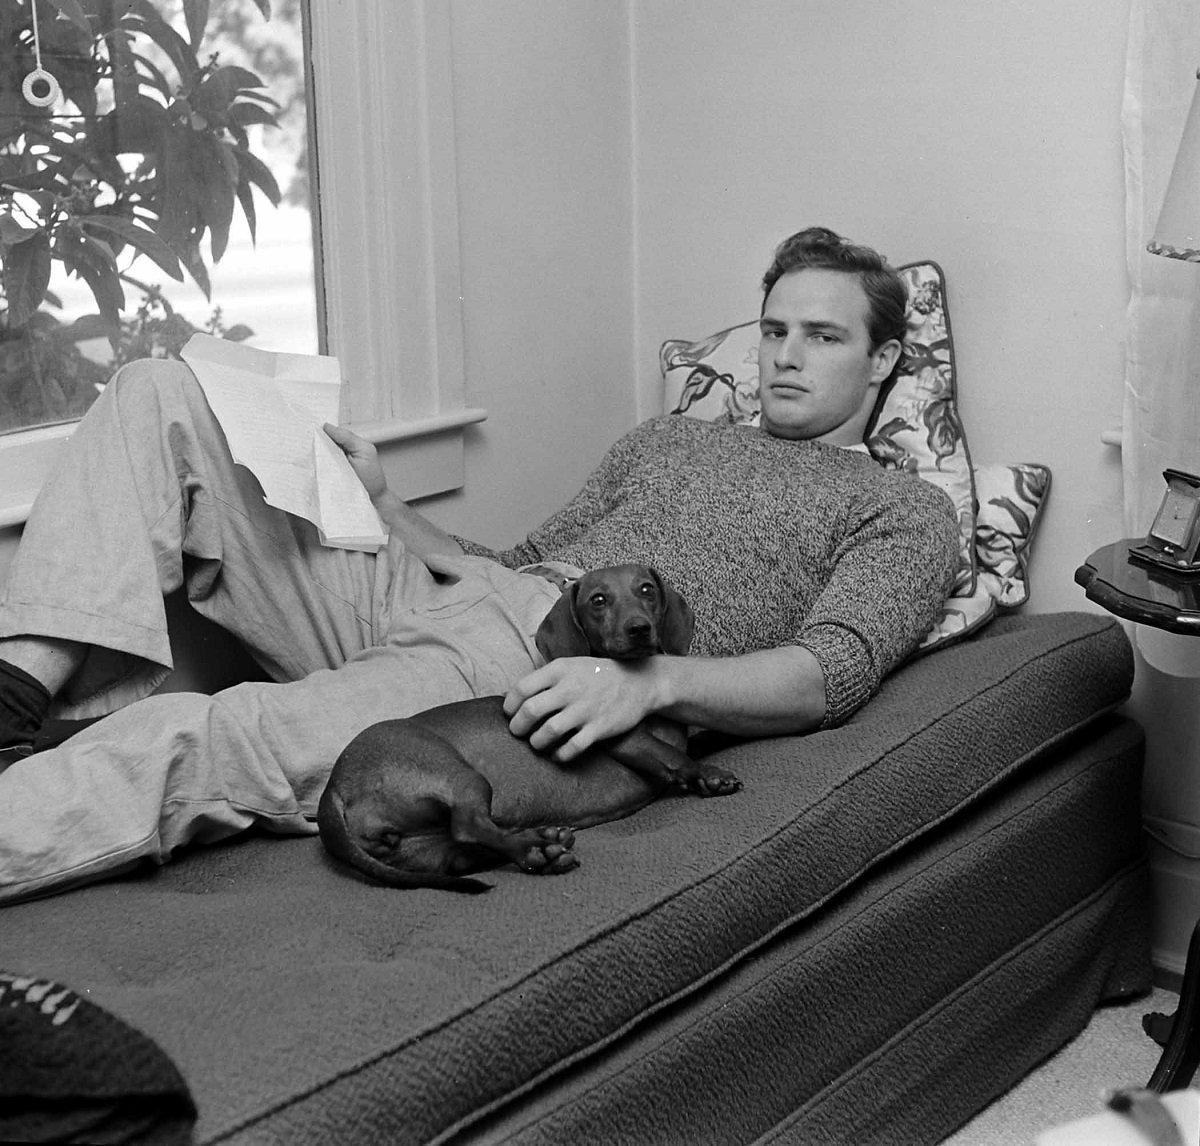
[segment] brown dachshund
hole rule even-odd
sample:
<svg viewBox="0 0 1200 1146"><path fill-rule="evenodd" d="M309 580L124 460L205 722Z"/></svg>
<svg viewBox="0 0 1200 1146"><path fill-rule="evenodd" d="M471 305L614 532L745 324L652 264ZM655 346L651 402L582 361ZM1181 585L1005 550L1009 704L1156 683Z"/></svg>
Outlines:
<svg viewBox="0 0 1200 1146"><path fill-rule="evenodd" d="M334 857L391 887L483 891L491 886L467 875L511 861L530 874L560 874L577 866L573 830L628 816L672 789L706 796L731 794L742 787L736 776L707 763L692 761L683 750L683 730L667 720L656 720L653 733L645 722L626 734L598 744L567 765L556 764L510 733L500 696L492 696L438 706L407 718L378 722L354 737L336 761L319 804L318 823L323 844ZM590 571L567 589L538 629L536 644L546 659L587 654L630 660L662 652L684 655L690 645L693 623L690 607L654 570L636 564Z"/></svg>

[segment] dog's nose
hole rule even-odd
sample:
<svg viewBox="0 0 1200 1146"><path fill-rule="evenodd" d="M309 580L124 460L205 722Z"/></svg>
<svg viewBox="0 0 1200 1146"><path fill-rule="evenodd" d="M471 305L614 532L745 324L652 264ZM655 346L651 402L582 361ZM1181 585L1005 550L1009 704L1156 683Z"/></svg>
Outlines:
<svg viewBox="0 0 1200 1146"><path fill-rule="evenodd" d="M626 626L626 635L631 638L639 639L647 637L652 633L652 626L648 620L636 620L629 622Z"/></svg>

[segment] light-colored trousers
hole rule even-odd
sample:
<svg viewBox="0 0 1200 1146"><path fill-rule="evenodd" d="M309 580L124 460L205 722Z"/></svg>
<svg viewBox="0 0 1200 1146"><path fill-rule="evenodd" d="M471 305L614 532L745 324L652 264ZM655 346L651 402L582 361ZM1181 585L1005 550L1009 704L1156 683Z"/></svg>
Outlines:
<svg viewBox="0 0 1200 1146"><path fill-rule="evenodd" d="M419 560L395 538L378 555L322 547L311 524L267 505L250 471L235 464L196 380L181 362L146 360L121 369L67 444L65 461L37 498L0 601L0 634L63 637L90 645L87 659L57 702L54 715L74 717L113 713L56 748L22 760L0 774L0 903L75 885L146 859L162 863L182 844L215 842L256 824L280 833L312 833L315 808L332 763L351 737L371 723L458 699L498 693L540 662L532 637L559 591L546 581L474 556ZM183 586L193 607L238 637L276 683L244 683L220 692L149 695L172 667L163 596Z"/></svg>

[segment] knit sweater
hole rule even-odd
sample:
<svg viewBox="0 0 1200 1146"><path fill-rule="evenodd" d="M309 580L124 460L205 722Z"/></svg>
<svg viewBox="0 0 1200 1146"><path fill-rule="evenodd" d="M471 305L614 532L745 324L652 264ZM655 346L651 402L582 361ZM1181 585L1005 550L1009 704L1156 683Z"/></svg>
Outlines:
<svg viewBox="0 0 1200 1146"><path fill-rule="evenodd" d="M914 649L934 622L952 583L958 532L953 506L946 494L921 478L884 469L867 454L818 442L781 439L755 428L668 415L645 422L617 441L575 497L515 547L499 552L459 538L467 552L492 557L510 568L557 559L586 569L628 562L651 564L690 602L697 619L692 654L724 656L794 644L812 651L824 673L826 700L823 728L839 725L877 689L884 676Z"/></svg>

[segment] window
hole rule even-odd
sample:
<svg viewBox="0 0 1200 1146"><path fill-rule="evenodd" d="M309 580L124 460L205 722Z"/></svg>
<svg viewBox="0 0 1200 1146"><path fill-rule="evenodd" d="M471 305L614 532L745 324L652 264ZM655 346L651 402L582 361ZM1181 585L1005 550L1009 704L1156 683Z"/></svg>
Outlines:
<svg viewBox="0 0 1200 1146"><path fill-rule="evenodd" d="M337 354L347 381L344 418L375 441L423 437L405 496L419 496L462 484L461 426L483 419L483 411L464 409L449 10L437 0L349 0L332 13L328 4L303 5L311 142L306 163L292 162L307 172L317 219L312 304L284 303L284 314L312 313L310 330L273 330L267 315L240 314L235 290L216 318L225 328L264 326L258 344ZM0 436L0 525L22 521L47 466L71 428L66 424ZM267 285L250 293L269 299L297 289L302 271L279 263L279 247L265 247L267 209L257 211L260 243L245 274L266 272ZM258 0L212 2L209 28L225 20L244 24L238 43L247 51L249 21L260 20ZM68 31L71 0L37 0L44 44L50 15L50 42ZM188 11L211 7L182 0L155 0L165 21L176 20L186 37ZM28 25L28 0L0 0L0 35L13 31L13 12ZM303 4L275 0L272 16L299 21ZM28 67L28 39L16 30L17 65ZM251 93L239 115L248 122L261 118ZM307 229L291 215L292 259L296 261L295 234ZM214 300L226 268L224 258L213 273ZM253 51L233 66L254 68ZM10 52L8 81L0 90L11 90L13 60ZM159 39L178 52L178 45L161 31ZM298 206L285 202L284 215Z"/></svg>

